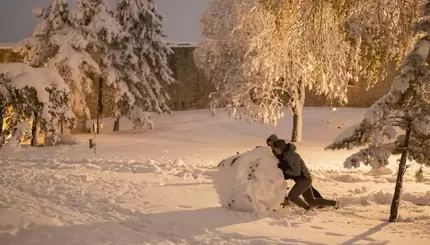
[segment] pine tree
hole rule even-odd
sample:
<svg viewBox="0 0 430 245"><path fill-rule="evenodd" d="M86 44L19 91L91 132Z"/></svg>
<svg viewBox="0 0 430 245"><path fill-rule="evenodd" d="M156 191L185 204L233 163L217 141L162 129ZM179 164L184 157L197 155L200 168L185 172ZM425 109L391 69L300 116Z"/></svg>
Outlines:
<svg viewBox="0 0 430 245"><path fill-rule="evenodd" d="M362 150L346 159L344 166L349 168L358 166L362 163L377 168L389 164L388 158L392 155L401 155L399 165L395 190L393 198L389 220L391 222L397 220L401 193L403 186L403 178L407 168L407 160L412 160L420 164L430 165L430 154L428 150L430 146L430 104L429 96L430 90L430 75L428 63L430 48L430 1L427 0L423 7L422 18L417 22L414 48L409 54L405 56L400 68L400 73L395 79L391 89L388 93L369 108L360 124L347 130L326 149L340 149L366 146Z"/></svg>
<svg viewBox="0 0 430 245"><path fill-rule="evenodd" d="M172 52L162 39L163 35L162 26L162 16L157 10L154 0L118 0L116 10L116 17L124 31L128 34L121 43L119 51L112 55L116 57L115 67L125 72L117 80L114 86L120 89L116 97L116 101L125 101L129 112L133 112L131 117L140 117L133 119L144 123L148 117L147 112L171 112L166 103L169 97L166 91L168 85L174 82L172 76L172 72L169 67L167 57ZM142 113L135 113L138 111Z"/></svg>
<svg viewBox="0 0 430 245"><path fill-rule="evenodd" d="M21 41L18 48L24 55L24 63L28 64L34 67L50 67L55 68L59 72L71 89L70 102L76 115L90 118L90 114L85 99L85 93L91 93L92 83L91 75L100 73L100 67L87 51L89 43L81 29L70 15L67 0L52 0L48 8L39 8L32 12L41 20L34 30L32 36L28 37Z"/></svg>
<svg viewBox="0 0 430 245"><path fill-rule="evenodd" d="M126 34L116 19L113 12L109 8L105 0L78 0L76 7L71 13L71 18L77 23L77 27L81 30L85 38L89 44L87 49L93 59L96 61L100 68L100 73L92 75L93 81L97 86L96 93L92 94L98 98L97 115L97 133L100 133L100 122L103 112L102 96L104 88L104 84L111 85L115 83L121 76L122 70L118 70L114 65L116 61L114 56L110 55L119 49L122 41L128 41L123 38Z"/></svg>
<svg viewBox="0 0 430 245"><path fill-rule="evenodd" d="M37 146L37 132L40 127L43 131L52 133L54 142L58 139L58 129L60 120L67 126L74 126L75 115L69 109L68 97L70 92L62 77L58 73L55 69L49 68L34 68L21 63L0 64L0 113L5 116L7 126L3 132L3 136L10 134L18 124L31 118L33 123L31 132L32 138L32 146Z"/></svg>

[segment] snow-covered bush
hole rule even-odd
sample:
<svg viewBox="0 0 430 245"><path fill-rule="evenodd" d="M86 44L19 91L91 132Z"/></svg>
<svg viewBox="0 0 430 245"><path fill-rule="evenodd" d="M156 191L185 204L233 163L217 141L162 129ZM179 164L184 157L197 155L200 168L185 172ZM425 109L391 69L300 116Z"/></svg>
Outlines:
<svg viewBox="0 0 430 245"><path fill-rule="evenodd" d="M9 135L18 124L28 119L32 119L32 124L36 123L40 126L42 130L53 133L54 138L58 133L58 128L60 121L67 126L74 126L75 119L74 115L69 108L68 101L69 89L60 75L54 69L46 68L36 68L20 63L10 63L8 64L0 64L0 104L1 114L7 116L4 117L6 124L5 130L2 131L3 136Z"/></svg>
<svg viewBox="0 0 430 245"><path fill-rule="evenodd" d="M31 134L31 124L30 120L25 120L16 124L13 128L8 138L7 146L12 147L17 147L21 144L20 143L25 141L29 139L31 139L32 135Z"/></svg>
<svg viewBox="0 0 430 245"><path fill-rule="evenodd" d="M61 145L72 145L79 144L79 142L77 138L75 136L71 135L58 135L58 138L56 139L51 135L44 137L44 146Z"/></svg>
<svg viewBox="0 0 430 245"><path fill-rule="evenodd" d="M221 161L218 166L218 170L213 176L213 184L217 193L222 206L242 211L255 212L260 215L264 215L268 211L279 208L280 204L282 203L287 192L287 184L283 176L282 172L277 166L278 161L273 155L271 151L268 147L259 147L250 151L232 156Z"/></svg>
<svg viewBox="0 0 430 245"><path fill-rule="evenodd" d="M153 129L154 127L154 123L152 120L151 115L149 112L145 111L138 107L135 107L130 111L129 116L129 120L131 120L133 124L133 129L141 129L147 126L149 129Z"/></svg>

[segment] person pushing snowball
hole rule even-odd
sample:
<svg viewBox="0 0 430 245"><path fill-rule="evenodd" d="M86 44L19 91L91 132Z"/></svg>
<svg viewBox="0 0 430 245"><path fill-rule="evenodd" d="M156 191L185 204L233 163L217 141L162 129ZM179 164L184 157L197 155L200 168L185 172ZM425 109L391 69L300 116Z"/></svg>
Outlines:
<svg viewBox="0 0 430 245"><path fill-rule="evenodd" d="M276 154L275 150L274 149L274 142L280 139L276 134L272 134L267 138L266 143L271 149L274 156L279 160L280 160L280 156ZM323 198L319 191L318 191L312 184L310 188L311 188L315 198ZM288 200L286 195L283 205L288 205ZM285 180L289 179L288 176L285 175L285 172L284 174L284 178ZM278 167L280 167L280 161L278 164Z"/></svg>
<svg viewBox="0 0 430 245"><path fill-rule="evenodd" d="M296 146L291 143L286 143L285 140L279 139L276 140L272 135L270 144L273 142L272 151L279 160L278 167L282 170L285 179L291 179L296 182L289 192L287 198L285 199L306 210L310 210L314 207L323 207L332 206L339 209L339 203L333 200L329 200L322 198L315 197L312 186L312 175L301 157L296 151ZM304 200L299 196L303 196Z"/></svg>

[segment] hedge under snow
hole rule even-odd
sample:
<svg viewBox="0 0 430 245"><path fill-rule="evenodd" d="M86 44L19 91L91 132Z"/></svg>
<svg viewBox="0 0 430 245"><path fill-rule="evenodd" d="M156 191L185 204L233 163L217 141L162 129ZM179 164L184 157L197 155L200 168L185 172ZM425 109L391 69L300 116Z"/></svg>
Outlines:
<svg viewBox="0 0 430 245"><path fill-rule="evenodd" d="M282 172L277 166L278 161L272 154L268 147L259 147L247 152L229 157L221 161L218 166L218 170L213 177L213 184L219 198L222 207L226 207L236 210L252 212L265 215L268 211L278 208L283 201L287 191L287 184L283 176Z"/></svg>

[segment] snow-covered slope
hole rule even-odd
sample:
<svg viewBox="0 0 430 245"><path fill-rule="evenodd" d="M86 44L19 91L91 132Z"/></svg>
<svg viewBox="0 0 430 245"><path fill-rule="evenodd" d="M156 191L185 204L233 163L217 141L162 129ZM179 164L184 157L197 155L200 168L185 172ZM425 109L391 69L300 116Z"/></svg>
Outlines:
<svg viewBox="0 0 430 245"><path fill-rule="evenodd" d="M306 108L304 114L304 142L296 146L314 175L314 185L325 197L339 199L346 203L341 210L319 210L315 213L303 215L300 209L292 207L280 212L270 213L263 219L251 213L222 208L212 182L216 167L221 160L240 152L245 152L259 145L264 145L266 137L272 133L288 138L291 127L291 117L282 120L276 128L230 120L222 113L212 117L208 111L177 112L171 117L167 115L153 116L156 126L154 130L131 131L132 124L124 119L121 123L122 133L106 133L97 138L98 154L88 149L88 140L92 135L77 135L82 144L29 149L24 147L15 151L0 151L0 245L41 245L103 245L107 244L134 245L212 244L229 245L256 244L401 244L430 245L430 182L429 169L423 169L427 172L423 182L417 183L414 179L414 164L408 170L401 208L401 222L390 224L386 223L395 180L395 158L384 172L378 175L369 174L369 168L347 170L340 167L348 152L327 152L322 149L344 128L358 122L365 110L345 108L332 113L326 108ZM103 119L105 132L113 128L113 119Z"/></svg>

